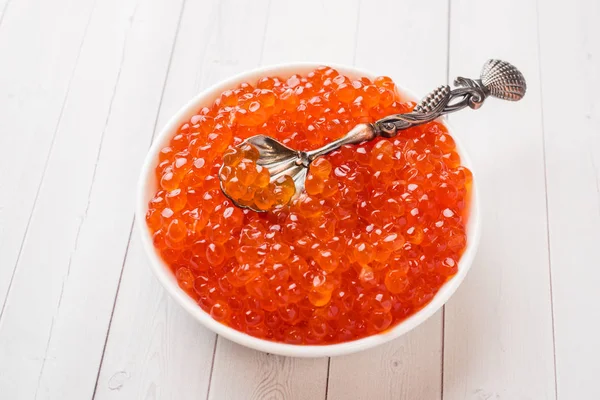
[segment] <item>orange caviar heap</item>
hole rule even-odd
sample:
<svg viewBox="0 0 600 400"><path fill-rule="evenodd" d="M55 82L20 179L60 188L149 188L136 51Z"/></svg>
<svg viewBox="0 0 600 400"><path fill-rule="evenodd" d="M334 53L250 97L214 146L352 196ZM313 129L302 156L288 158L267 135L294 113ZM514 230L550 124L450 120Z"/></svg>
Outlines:
<svg viewBox="0 0 600 400"><path fill-rule="evenodd" d="M258 149L249 144L245 144L240 148L231 148L223 156L223 166L220 173L225 193L239 204L249 206L253 209L266 211L274 207L287 204L294 195L296 191L293 179L288 175L279 176L274 182L270 182L271 177L269 171L256 163L259 157Z"/></svg>
<svg viewBox="0 0 600 400"><path fill-rule="evenodd" d="M445 282L453 276L466 245L466 220L472 176L469 170L461 166L453 139L442 124L435 122L400 132L395 139L380 139L357 146L347 146L313 162L306 180L306 191L290 203L263 214L235 207L220 189L218 175L225 152L240 160L237 166L248 163L255 157L249 147L240 155L231 149L256 133L272 136L295 150L311 150L340 137L357 124L375 121L385 115L410 111L415 105L401 100L390 77L351 79L325 66L303 76L269 77L223 92L211 107L204 107L177 131L168 145L161 150L155 174L160 186L150 203L146 218L156 249L174 273L181 288L217 321L256 337L293 344L325 344L345 342L381 332L397 324L426 305ZM256 169L250 175L234 173L245 187L254 187L253 202L259 187L269 189L263 170ZM289 183L275 181L271 191L282 194ZM274 198L258 196L266 207Z"/></svg>

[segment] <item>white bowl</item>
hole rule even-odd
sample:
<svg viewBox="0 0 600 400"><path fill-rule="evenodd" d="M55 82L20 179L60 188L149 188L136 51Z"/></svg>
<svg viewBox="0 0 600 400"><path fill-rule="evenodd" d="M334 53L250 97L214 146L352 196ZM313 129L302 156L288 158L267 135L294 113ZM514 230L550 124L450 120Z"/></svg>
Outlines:
<svg viewBox="0 0 600 400"><path fill-rule="evenodd" d="M241 345L265 352L287 356L306 357L336 356L364 350L385 343L410 331L430 317L445 304L464 279L474 258L480 237L480 214L476 186L474 181L467 232L467 248L459 262L457 274L445 284L425 307L405 320L385 332L353 341L328 345L294 345L270 341L253 337L222 324L213 319L190 297L178 285L176 279L154 248L150 232L146 225L145 218L148 207L148 202L155 194L158 186L154 173L160 149L166 145L182 123L187 122L201 107L209 105L225 90L233 88L243 82L255 83L261 76L289 76L295 73L306 74L323 63L295 63L260 68L240 74L215 85L200 93L174 115L156 138L148 153L143 166L139 183L136 213L136 218L142 238L143 246L149 258L151 269L162 285L176 302L203 325L220 335ZM341 73L354 78L364 76L375 78L373 74L359 69L326 63ZM453 134L463 165L471 169L472 165L470 159ZM416 100L410 91L398 86L401 94L407 99Z"/></svg>

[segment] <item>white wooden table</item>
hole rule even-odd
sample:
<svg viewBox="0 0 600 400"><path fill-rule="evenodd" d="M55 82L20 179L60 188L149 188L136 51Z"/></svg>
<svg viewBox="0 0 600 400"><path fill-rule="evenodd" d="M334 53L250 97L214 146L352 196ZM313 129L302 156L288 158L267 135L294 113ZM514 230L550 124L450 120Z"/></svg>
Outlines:
<svg viewBox="0 0 600 400"><path fill-rule="evenodd" d="M0 321L0 400L35 399L443 399L600 399L600 110L600 3L594 0L415 1L121 0L0 0ZM135 186L140 166L154 134L181 105L205 87L232 74L264 64L308 60L355 65L388 75L420 94L458 75L474 76L489 57L505 59L521 68L528 80L529 92L519 105L493 101L478 112L465 112L449 118L473 159L479 182L484 226L480 250L468 278L444 309L411 333L380 348L345 357L326 359L294 359L263 354L238 346L201 327L170 300L149 271L133 221Z"/></svg>

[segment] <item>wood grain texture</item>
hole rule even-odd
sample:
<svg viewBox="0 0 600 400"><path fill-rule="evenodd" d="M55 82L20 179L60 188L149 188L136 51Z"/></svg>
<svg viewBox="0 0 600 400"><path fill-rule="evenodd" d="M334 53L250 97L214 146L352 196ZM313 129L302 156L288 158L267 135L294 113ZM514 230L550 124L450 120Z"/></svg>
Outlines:
<svg viewBox="0 0 600 400"><path fill-rule="evenodd" d="M600 91L600 27L597 22L600 17L600 5L595 1L582 1L567 3L538 1L541 65L543 117L545 137L546 172L550 239L556 349L557 395L558 399L600 399L600 387L597 383L598 363L600 356L600 308L597 295L600 282L598 247L600 240L600 102L598 98ZM561 21L561 25L570 29L556 29L556 21Z"/></svg>
<svg viewBox="0 0 600 400"><path fill-rule="evenodd" d="M355 65L378 74L388 75L401 85L405 85L413 90L420 96L446 81L448 35L446 6L438 7L431 1L408 3L391 1L362 2L360 7ZM443 340L442 323L443 315L440 311L424 324L408 334L386 345L349 356L331 358L328 391L328 399L439 399L441 394L442 344ZM392 49L385 37L402 38L402 49ZM394 24L381 24L381 9L394 16Z"/></svg>
<svg viewBox="0 0 600 400"><path fill-rule="evenodd" d="M22 251L22 244L28 227L32 211L47 165L49 152L55 137L72 83L74 73L80 54L94 4L93 0L44 2L22 0L4 4L0 27L0 89L0 148L5 150L0 158L0 204L0 320L16 266Z"/></svg>
<svg viewBox="0 0 600 400"><path fill-rule="evenodd" d="M521 69L527 79L529 90L524 99L517 104L491 99L479 110L470 112L466 110L450 117L450 122L471 156L479 190L483 231L480 247L469 276L446 306L443 388L445 400L464 399L555 399L552 325L546 216L543 149L535 3L513 0L494 6L485 2L464 0L451 3L450 56L450 76L476 76L486 59L493 57L507 60Z"/></svg>
<svg viewBox="0 0 600 400"><path fill-rule="evenodd" d="M216 335L200 326L196 321L171 300L155 278L149 271L147 258L141 245L140 234L136 228L133 233L125 264L116 307L113 318L95 393L94 399L179 399L206 398L212 366Z"/></svg>
<svg viewBox="0 0 600 400"><path fill-rule="evenodd" d="M417 97L423 96L447 81L448 25L448 5L444 2L429 0L414 2L400 2L392 0L361 1L358 26L358 34L356 43L355 66L377 73L388 75L397 83L412 90ZM390 16L390 20L382 18L382 10ZM390 45L393 40L398 40L402 46Z"/></svg>
<svg viewBox="0 0 600 400"><path fill-rule="evenodd" d="M207 397L215 347L216 335L205 329L169 298L150 272L143 249L138 242L139 232L134 231L124 270L117 301L96 390L95 399L122 399L147 398L184 400ZM263 42L268 1L216 1L186 0L156 125L158 131L174 113L200 91L213 84L232 75L258 66ZM238 33L241 26L245 27L243 37ZM231 356L236 360L237 353Z"/></svg>
<svg viewBox="0 0 600 400"><path fill-rule="evenodd" d="M306 0L301 2L272 1L270 6L263 53L261 61L263 65L302 61L351 64L355 53L355 48L359 7L359 0L333 0L329 1L315 0Z"/></svg>
<svg viewBox="0 0 600 400"><path fill-rule="evenodd" d="M220 338L218 342L210 393L209 400L233 399L264 400L262 399L279 400L291 399L303 400L324 399L326 395L327 369L327 358L303 359L277 356L256 351L246 348L224 339Z"/></svg>
<svg viewBox="0 0 600 400"><path fill-rule="evenodd" d="M432 400L441 398L442 331L441 327L442 315L440 311L423 324L404 336L379 347L351 355L332 358L329 376L328 395L327 399L331 400L354 399L360 400L378 399L401 400L423 399Z"/></svg>
<svg viewBox="0 0 600 400"><path fill-rule="evenodd" d="M11 343L0 347L0 385L6 398L86 398L92 395L131 224L133 204L126 200L133 197L139 169L150 139L182 5L171 1L112 1L98 3L94 9L73 75L41 186L0 327L0 343Z"/></svg>

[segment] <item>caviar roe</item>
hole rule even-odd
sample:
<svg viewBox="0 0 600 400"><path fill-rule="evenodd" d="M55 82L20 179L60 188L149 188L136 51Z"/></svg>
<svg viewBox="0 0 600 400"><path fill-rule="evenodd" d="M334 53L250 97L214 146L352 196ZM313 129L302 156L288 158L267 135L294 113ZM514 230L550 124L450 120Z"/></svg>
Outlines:
<svg viewBox="0 0 600 400"><path fill-rule="evenodd" d="M223 165L220 171L220 177L223 183L223 189L227 195L239 204L251 207L252 209L266 211L287 204L295 194L296 190L293 179L288 175L283 175L277 178L272 183L269 171L256 163L259 157L259 151L253 146L246 143L240 148L229 149L223 156Z"/></svg>
<svg viewBox="0 0 600 400"><path fill-rule="evenodd" d="M472 174L462 166L452 138L442 124L435 122L402 131L396 138L375 140L361 145L342 148L311 163L304 192L290 203L263 214L235 207L221 192L218 175L225 153L237 166L254 163L251 147L238 154L233 148L249 137L258 134L269 135L298 150L311 150L342 136L358 123L371 122L390 114L410 111L415 103L402 101L389 77L351 79L328 67L320 67L304 76L268 77L224 91L211 107L205 107L183 124L160 152L155 173L159 188L150 203L146 218L157 251L175 275L180 287L217 321L258 338L294 344L326 344L350 341L387 330L425 306L447 280L454 276L467 239L465 229ZM256 189L239 195L266 205L288 195L285 182L268 186L264 170L243 167L235 172L239 185ZM256 194L264 187L282 196L278 199Z"/></svg>

